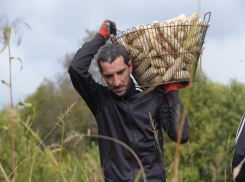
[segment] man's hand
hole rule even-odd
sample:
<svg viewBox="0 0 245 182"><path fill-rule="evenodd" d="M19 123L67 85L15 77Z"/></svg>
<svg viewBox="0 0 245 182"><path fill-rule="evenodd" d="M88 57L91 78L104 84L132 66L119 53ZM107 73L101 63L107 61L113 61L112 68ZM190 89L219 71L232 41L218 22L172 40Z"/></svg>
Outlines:
<svg viewBox="0 0 245 182"><path fill-rule="evenodd" d="M117 35L116 23L113 21L111 21L107 19L105 20L104 21L101 26L101 28L99 32L105 39L106 42L109 38L109 35L112 34Z"/></svg>
<svg viewBox="0 0 245 182"><path fill-rule="evenodd" d="M183 82L178 82L172 83L161 85L161 89L166 93L170 92L172 90L178 90L189 86L189 81L185 81Z"/></svg>

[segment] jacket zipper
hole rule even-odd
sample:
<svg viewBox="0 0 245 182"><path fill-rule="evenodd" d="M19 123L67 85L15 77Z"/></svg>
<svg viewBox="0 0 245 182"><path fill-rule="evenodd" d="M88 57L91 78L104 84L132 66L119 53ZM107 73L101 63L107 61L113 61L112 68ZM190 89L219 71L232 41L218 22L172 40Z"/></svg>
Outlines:
<svg viewBox="0 0 245 182"><path fill-rule="evenodd" d="M133 142L133 151L135 151L135 144L134 137L133 124L131 120L129 108L129 105L127 101L122 97L122 99L127 105L128 118L129 120L132 134ZM136 162L134 158L132 158L132 161L131 159L133 166L133 179L135 179L135 164L136 166L135 162Z"/></svg>

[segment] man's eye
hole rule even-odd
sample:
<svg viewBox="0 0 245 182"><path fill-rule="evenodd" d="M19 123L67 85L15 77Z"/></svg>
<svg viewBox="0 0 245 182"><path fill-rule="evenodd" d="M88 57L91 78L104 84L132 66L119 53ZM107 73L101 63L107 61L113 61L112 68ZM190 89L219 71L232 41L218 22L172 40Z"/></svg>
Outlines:
<svg viewBox="0 0 245 182"><path fill-rule="evenodd" d="M124 70L120 71L118 73L119 75L123 74Z"/></svg>
<svg viewBox="0 0 245 182"><path fill-rule="evenodd" d="M113 76L111 75L104 75L105 78L111 78Z"/></svg>

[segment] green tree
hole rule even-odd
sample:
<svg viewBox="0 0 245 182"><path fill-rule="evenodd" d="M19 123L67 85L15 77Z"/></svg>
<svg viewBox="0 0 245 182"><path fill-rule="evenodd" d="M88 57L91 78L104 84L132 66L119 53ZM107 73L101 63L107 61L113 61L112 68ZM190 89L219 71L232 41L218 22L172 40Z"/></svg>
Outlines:
<svg viewBox="0 0 245 182"><path fill-rule="evenodd" d="M77 101L76 106L73 110L66 122L65 127L65 137L72 131L78 131L83 133L87 133L89 129L91 133L97 133L97 125L94 117L84 101L78 93L77 93L72 85L68 72L67 72L70 61L74 58L74 53L70 53L65 55L63 62L63 66L64 70L59 74L57 76L54 81L49 80L45 79L37 89L36 92L26 98L25 101L31 103L35 108L36 112L36 116L32 119L31 123L31 127L40 134L41 137L44 138L56 123L59 112L75 101ZM46 142L47 144L51 144L55 142L61 141L62 132L61 128L56 128L47 139ZM77 155L81 155L86 149L87 142L88 142L92 139L86 139L84 143L80 143L80 148L74 148L72 144L66 144L66 147L71 148L75 151ZM97 62L93 60L90 68L90 72L97 81L101 81L101 76L98 70ZM21 112L21 117L26 118L33 113L32 108L24 108ZM83 41L91 40L95 33L91 31L87 31L87 36Z"/></svg>
<svg viewBox="0 0 245 182"><path fill-rule="evenodd" d="M182 145L181 148L182 159L180 164L183 177L187 178L191 181L225 181L225 179L231 179L231 171L230 166L232 158L232 150L234 149L235 143L234 139L236 134L236 131L245 108L244 104L245 100L245 88L244 84L239 83L235 80L230 81L229 85L225 85L213 82L203 73L201 74L197 71L192 91L192 95L188 112L188 116L190 128L190 140L189 144ZM168 158L167 163L168 167L171 163L175 145L168 139L166 139L165 146L171 146L169 147L165 147L166 157ZM185 102L186 89L180 90L180 95L183 102Z"/></svg>

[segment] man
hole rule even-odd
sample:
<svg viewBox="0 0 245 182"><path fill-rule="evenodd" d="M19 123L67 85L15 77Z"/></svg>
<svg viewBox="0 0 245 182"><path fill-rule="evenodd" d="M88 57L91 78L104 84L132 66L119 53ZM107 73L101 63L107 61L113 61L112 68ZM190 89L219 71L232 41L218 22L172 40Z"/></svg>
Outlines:
<svg viewBox="0 0 245 182"><path fill-rule="evenodd" d="M148 182L165 182L166 178L166 174L159 150L163 152L163 139L161 126L172 140L177 141L178 129L180 124L183 108L178 95L178 89L184 87L179 83L166 85L162 87L166 93L159 89L156 89L147 94L138 95L143 91L135 86L134 82L130 76L133 69L133 64L125 48L119 44L105 44L108 39L110 33L115 33L116 23L105 19L100 30L91 41L85 43L81 49L79 49L70 64L69 71L72 82L75 88L85 101L95 117L98 124L98 131L99 135L109 136L123 142L133 149L143 164L146 176ZM133 182L139 170L139 165L128 150L115 142L103 139L99 139L99 146L101 165L106 182ZM101 73L108 86L104 86L100 84L96 83L88 71L91 61L102 45L105 45L100 51L98 55L98 65ZM151 130L150 118L149 113L157 124L158 136L158 140L160 144L160 149L158 149L157 143ZM182 144L188 140L188 122L186 118L181 141Z"/></svg>
<svg viewBox="0 0 245 182"><path fill-rule="evenodd" d="M245 180L245 162L244 164L245 158L245 113L244 113L241 120L237 131L236 138L236 146L234 151L234 155L232 163L233 178L235 178L235 181L238 182L244 182ZM238 172L236 169L236 168L241 170ZM241 168L238 166L241 165ZM233 176L236 175L238 176Z"/></svg>

